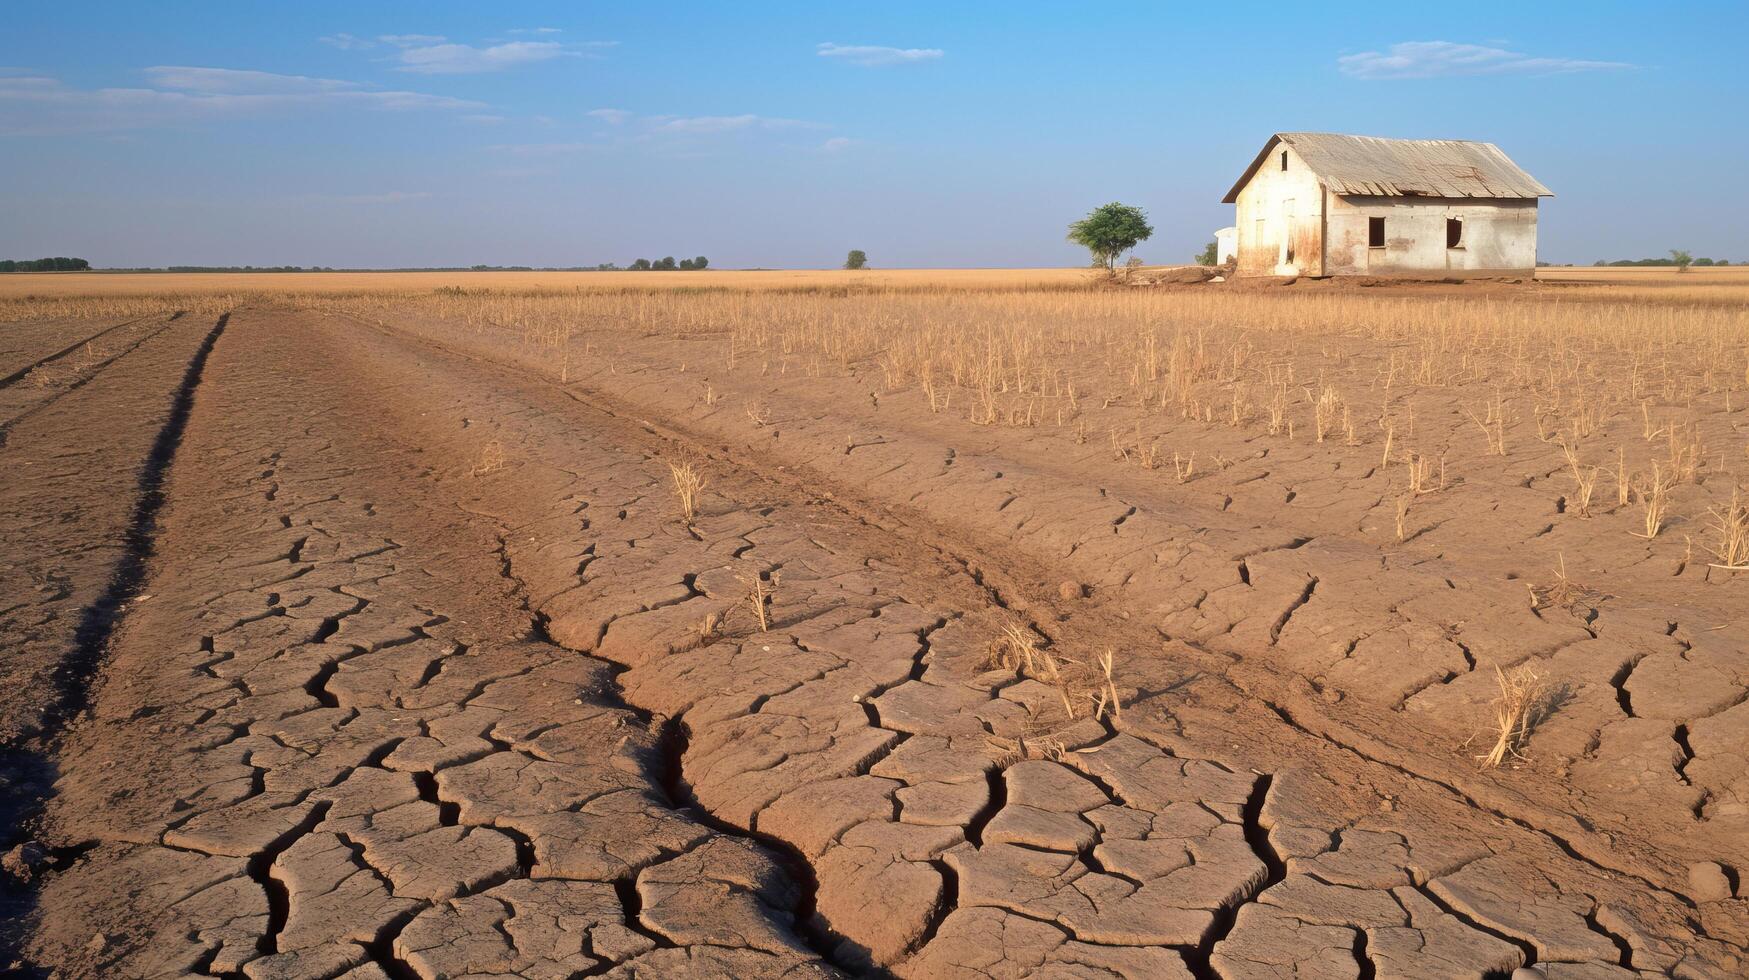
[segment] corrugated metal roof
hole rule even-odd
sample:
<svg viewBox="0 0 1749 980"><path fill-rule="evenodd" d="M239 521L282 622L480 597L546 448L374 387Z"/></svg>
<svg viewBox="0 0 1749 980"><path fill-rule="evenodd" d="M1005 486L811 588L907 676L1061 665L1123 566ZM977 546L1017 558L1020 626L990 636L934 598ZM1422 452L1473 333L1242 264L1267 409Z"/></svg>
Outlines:
<svg viewBox="0 0 1749 980"><path fill-rule="evenodd" d="M1413 140L1319 133L1278 133L1270 140L1223 201L1230 204L1279 142L1289 145L1332 192L1340 195L1419 196L1450 198L1537 198L1553 194L1491 143L1454 140Z"/></svg>

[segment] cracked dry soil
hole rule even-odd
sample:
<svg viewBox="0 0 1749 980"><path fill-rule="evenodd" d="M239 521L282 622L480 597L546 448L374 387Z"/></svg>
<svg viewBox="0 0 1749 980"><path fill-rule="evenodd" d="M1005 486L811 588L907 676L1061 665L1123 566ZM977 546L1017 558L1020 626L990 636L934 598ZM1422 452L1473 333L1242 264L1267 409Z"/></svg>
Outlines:
<svg viewBox="0 0 1749 980"><path fill-rule="evenodd" d="M1307 684L1308 631L1373 614L1354 594L1383 580L1345 541L1170 514L1106 497L1083 502L1050 467L1003 465L998 490L976 456L898 434L828 454L796 423L778 449L738 447L665 401L650 377L558 383L528 365L452 338L312 311L263 307L135 325L57 324L23 335L6 398L4 621L12 840L33 835L41 851L10 896L17 969L56 976L437 977L1479 977L1533 964L1550 979L1743 975L1749 918L1740 899L1699 893L1682 871L1703 844L1729 870L1738 857L1656 819L1641 832L1430 756L1363 698L1331 700ZM1121 650L1126 711L1118 718L1068 717L1057 687L988 660L990 638L1018 622L1066 660ZM1601 644L1626 662L1663 655L1628 627L1606 634L1512 621L1555 656ZM130 337L50 386L19 387L31 369L107 329ZM666 461L694 458L708 481L696 522L678 521ZM901 489L879 479L895 456L935 462ZM1412 620L1424 593L1370 599ZM1064 578L1099 583L1122 582L1074 597L1049 587ZM1404 675L1399 702L1428 686ZM765 629L748 596L762 582ZM1644 629L1680 642L1651 614ZM1391 586L1415 593L1412 568Z"/></svg>

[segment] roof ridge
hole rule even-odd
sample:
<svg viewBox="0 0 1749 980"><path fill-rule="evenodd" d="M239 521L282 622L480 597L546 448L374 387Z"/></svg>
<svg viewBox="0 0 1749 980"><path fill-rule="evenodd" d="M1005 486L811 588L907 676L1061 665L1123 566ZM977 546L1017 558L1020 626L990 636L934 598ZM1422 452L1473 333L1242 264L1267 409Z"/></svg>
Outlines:
<svg viewBox="0 0 1749 980"><path fill-rule="evenodd" d="M1534 199L1553 194L1491 141L1456 139L1418 139L1304 131L1274 133L1226 197L1224 203L1233 203L1277 144L1292 147L1302 162L1330 192L1346 196L1408 196L1459 199Z"/></svg>

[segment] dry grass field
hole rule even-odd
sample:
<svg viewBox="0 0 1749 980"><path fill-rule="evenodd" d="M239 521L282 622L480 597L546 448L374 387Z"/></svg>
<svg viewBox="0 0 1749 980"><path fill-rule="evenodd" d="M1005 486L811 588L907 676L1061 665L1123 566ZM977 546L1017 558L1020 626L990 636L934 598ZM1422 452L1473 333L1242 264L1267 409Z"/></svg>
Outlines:
<svg viewBox="0 0 1749 980"><path fill-rule="evenodd" d="M1530 964L1552 979L1743 975L1749 943L1749 662L1749 269L1545 269L1530 283L1112 285L1082 270L0 276L6 552L31 558L5 570L9 739L52 760L59 776L11 776L47 804L34 823L31 956L70 975L435 976L478 974L1264 977L1503 976Z"/></svg>

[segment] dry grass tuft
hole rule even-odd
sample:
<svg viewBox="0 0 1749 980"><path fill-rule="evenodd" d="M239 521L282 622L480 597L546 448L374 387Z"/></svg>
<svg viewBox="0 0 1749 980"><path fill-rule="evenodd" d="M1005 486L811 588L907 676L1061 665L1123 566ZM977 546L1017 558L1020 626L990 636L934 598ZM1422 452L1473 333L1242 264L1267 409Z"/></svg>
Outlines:
<svg viewBox="0 0 1749 980"><path fill-rule="evenodd" d="M697 506L700 494L707 485L704 479L690 460L668 462L675 494L680 505L683 523L690 528L693 524L697 514Z"/></svg>
<svg viewBox="0 0 1749 980"><path fill-rule="evenodd" d="M1734 488L1729 505L1708 510L1712 520L1708 527L1714 532L1715 543L1708 548L1718 560L1712 567L1735 571L1749 570L1749 502L1744 501L1741 488Z"/></svg>
<svg viewBox="0 0 1749 980"><path fill-rule="evenodd" d="M988 646L984 663L987 669L1015 670L1026 676L1055 684L1061 678L1061 671L1055 657L1039 647L1039 636L1026 625L1012 623L1003 627L1002 631Z"/></svg>
<svg viewBox="0 0 1749 980"><path fill-rule="evenodd" d="M1113 675L1115 651L1108 647L1100 656L1097 661L1101 676L1101 683L1093 696L1095 701L1093 718L1109 717L1115 721L1121 719L1121 699Z"/></svg>
<svg viewBox="0 0 1749 980"><path fill-rule="evenodd" d="M770 627L770 614L774 596L773 587L775 583L763 572L756 571L736 575L746 590L746 600L761 633L768 632Z"/></svg>
<svg viewBox="0 0 1749 980"><path fill-rule="evenodd" d="M1521 664L1508 673L1495 666L1500 693L1493 703L1495 718L1492 728L1496 736L1495 743L1490 751L1476 757L1484 769L1497 768L1508 759L1527 760L1522 751L1535 727L1546 712L1548 690L1542 673L1529 664Z"/></svg>
<svg viewBox="0 0 1749 980"><path fill-rule="evenodd" d="M1644 532L1629 532L1649 540L1655 538L1663 528L1668 508L1668 493L1671 486L1670 476L1663 471L1658 463L1654 462L1651 475L1636 489L1644 507Z"/></svg>

